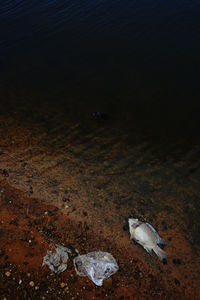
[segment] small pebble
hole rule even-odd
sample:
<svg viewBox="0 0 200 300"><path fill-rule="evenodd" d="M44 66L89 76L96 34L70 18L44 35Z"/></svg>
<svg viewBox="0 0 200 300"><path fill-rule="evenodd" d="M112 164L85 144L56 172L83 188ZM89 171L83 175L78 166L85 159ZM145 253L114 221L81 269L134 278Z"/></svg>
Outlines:
<svg viewBox="0 0 200 300"><path fill-rule="evenodd" d="M10 277L11 273L11 272L8 271L4 274L8 277Z"/></svg>
<svg viewBox="0 0 200 300"><path fill-rule="evenodd" d="M30 281L29 284L31 287L34 287L35 283L32 281Z"/></svg>
<svg viewBox="0 0 200 300"><path fill-rule="evenodd" d="M180 285L180 284L179 280L175 278L174 281L176 285Z"/></svg>
<svg viewBox="0 0 200 300"><path fill-rule="evenodd" d="M62 282L61 284L60 282L60 287L63 288L66 286L66 283Z"/></svg>
<svg viewBox="0 0 200 300"><path fill-rule="evenodd" d="M141 271L139 274L140 279L141 278L143 278L143 275Z"/></svg>

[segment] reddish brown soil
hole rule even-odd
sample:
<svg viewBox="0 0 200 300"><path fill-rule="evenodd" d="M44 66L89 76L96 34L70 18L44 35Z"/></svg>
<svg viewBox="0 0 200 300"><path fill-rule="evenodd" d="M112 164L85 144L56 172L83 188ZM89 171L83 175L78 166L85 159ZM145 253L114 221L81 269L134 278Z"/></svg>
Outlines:
<svg viewBox="0 0 200 300"><path fill-rule="evenodd" d="M136 251L131 245L127 233L127 248L121 247L115 241L100 238L88 227L86 222L80 222L76 223L65 216L54 206L45 204L40 200L27 197L21 192L11 187L1 180L1 196L0 219L1 224L0 235L0 260L1 264L0 275L1 280L0 287L1 299L107 299L198 299L198 293L196 286L190 282L191 278L186 278L180 281L180 272L185 272L187 268L187 264L183 258L175 260L165 265L161 264L155 257L151 258L140 250ZM72 249L76 248L83 254L96 249L111 252L119 263L120 270L104 283L104 287L96 287L91 281L86 278L81 278L76 275L71 258L67 270L59 274L52 274L47 266L42 267L42 262L51 242L62 244ZM30 286L30 281L34 281L34 287Z"/></svg>

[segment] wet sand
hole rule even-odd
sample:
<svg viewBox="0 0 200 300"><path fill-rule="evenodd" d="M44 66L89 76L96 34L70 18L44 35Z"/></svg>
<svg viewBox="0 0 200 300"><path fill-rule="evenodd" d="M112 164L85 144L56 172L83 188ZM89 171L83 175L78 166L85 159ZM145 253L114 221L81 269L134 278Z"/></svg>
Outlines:
<svg viewBox="0 0 200 300"><path fill-rule="evenodd" d="M200 196L199 181L199 161L195 159L199 152L199 145L194 141L183 140L189 146L184 152L178 148L180 141L172 142L166 149L163 143L150 141L149 138L136 130L130 136L125 129L127 124L115 116L105 122L95 120L90 116L95 107L84 109L84 103L79 102L78 112L73 101L69 99L66 106L63 94L56 100L41 99L27 93L12 93L7 90L2 93L4 102L0 116L0 181L0 220L1 224L0 235L0 254L1 270L0 293L2 299L156 299L199 299L200 295L198 280L200 276L199 257L200 246L199 229ZM51 243L59 243L77 250L82 254L92 251L109 251L116 259L121 269L105 282L103 287L97 287L87 278L81 278L76 275L71 259L67 270L60 274L52 274L46 266L42 267L43 258ZM131 216L137 217L152 224L167 244L165 248L168 254L167 264L161 263L154 254L152 257L139 246L131 244L126 220Z"/></svg>

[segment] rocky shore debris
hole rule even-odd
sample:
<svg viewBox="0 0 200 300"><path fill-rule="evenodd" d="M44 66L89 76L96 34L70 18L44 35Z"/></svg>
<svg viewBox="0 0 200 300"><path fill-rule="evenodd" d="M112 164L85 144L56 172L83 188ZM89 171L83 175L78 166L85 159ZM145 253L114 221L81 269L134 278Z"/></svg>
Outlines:
<svg viewBox="0 0 200 300"><path fill-rule="evenodd" d="M138 243L150 254L152 254L152 250L154 251L159 258L159 259L163 261L166 260L167 254L164 250L163 250L157 245L166 245L166 244L160 237L155 229L148 223L142 222L137 219L131 218L128 219L129 224L129 228L130 234L132 240Z"/></svg>
<svg viewBox="0 0 200 300"><path fill-rule="evenodd" d="M69 257L68 253L71 253L71 250L61 245L55 244L57 245L50 245L50 246L52 250L47 250L47 253L43 260L43 262L42 266L46 265L49 266L50 270L56 273L60 273L66 270L67 268L67 262Z"/></svg>
<svg viewBox="0 0 200 300"><path fill-rule="evenodd" d="M119 268L117 263L115 259L110 253L106 252L98 252L94 251L84 255L79 255L74 259L74 263L75 269L77 274L82 277L87 276L98 286L102 286L103 284L103 280L109 277L118 271Z"/></svg>

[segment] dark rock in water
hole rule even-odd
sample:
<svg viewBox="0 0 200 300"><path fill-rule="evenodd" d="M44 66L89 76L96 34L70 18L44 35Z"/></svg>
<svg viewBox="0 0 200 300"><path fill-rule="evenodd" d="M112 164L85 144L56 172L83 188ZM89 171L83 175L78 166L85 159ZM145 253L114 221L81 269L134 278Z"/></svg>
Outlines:
<svg viewBox="0 0 200 300"><path fill-rule="evenodd" d="M92 117L96 119L101 121L105 121L111 118L110 117L110 116L105 113L99 112L93 112L92 115Z"/></svg>

